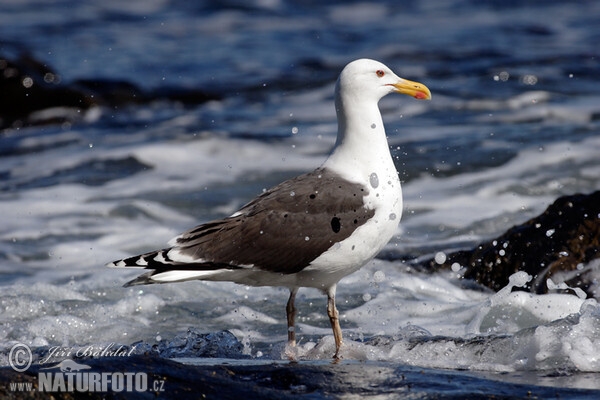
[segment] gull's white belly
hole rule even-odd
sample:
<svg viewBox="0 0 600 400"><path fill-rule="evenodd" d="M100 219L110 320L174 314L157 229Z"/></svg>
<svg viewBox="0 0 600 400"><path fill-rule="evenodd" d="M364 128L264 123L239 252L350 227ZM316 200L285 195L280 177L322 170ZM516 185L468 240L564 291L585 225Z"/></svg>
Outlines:
<svg viewBox="0 0 600 400"><path fill-rule="evenodd" d="M375 209L375 213L371 219L357 229L346 239L334 245L320 256L312 261L310 265L298 274L298 286L319 287L319 288L336 283L340 279L356 271L379 253L392 237L396 231L402 214L402 195L400 185L396 175L382 183L378 187L373 189L365 199L367 207ZM313 273L318 273L320 282L318 286L311 282Z"/></svg>

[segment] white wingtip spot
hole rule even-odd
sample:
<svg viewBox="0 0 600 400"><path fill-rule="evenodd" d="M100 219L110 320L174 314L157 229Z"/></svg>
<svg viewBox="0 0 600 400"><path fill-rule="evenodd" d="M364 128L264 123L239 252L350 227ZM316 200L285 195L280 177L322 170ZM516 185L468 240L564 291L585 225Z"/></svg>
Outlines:
<svg viewBox="0 0 600 400"><path fill-rule="evenodd" d="M145 266L149 265L148 264L148 262L142 257L141 257L136 261L136 265Z"/></svg>
<svg viewBox="0 0 600 400"><path fill-rule="evenodd" d="M105 264L106 267L111 268L122 268L127 266L125 262L122 260L121 260L117 262L112 262Z"/></svg>
<svg viewBox="0 0 600 400"><path fill-rule="evenodd" d="M161 252L158 252L156 256L155 255L154 260L161 263L165 263L166 261L163 255L163 254L162 250Z"/></svg>

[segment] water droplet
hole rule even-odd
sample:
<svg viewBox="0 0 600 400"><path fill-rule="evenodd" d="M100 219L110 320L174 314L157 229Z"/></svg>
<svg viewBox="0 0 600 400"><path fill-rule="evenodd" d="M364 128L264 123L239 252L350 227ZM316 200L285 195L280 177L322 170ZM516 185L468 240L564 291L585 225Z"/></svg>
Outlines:
<svg viewBox="0 0 600 400"><path fill-rule="evenodd" d="M371 126L372 129L375 129L376 128L376 124L374 123L372 123Z"/></svg>
<svg viewBox="0 0 600 400"><path fill-rule="evenodd" d="M22 84L25 88L29 88L33 86L33 82L34 83L32 78L28 76L27 76L22 80Z"/></svg>
<svg viewBox="0 0 600 400"><path fill-rule="evenodd" d="M157 342L160 342L162 339L163 338L159 335L157 335L155 339L156 339Z"/></svg>
<svg viewBox="0 0 600 400"><path fill-rule="evenodd" d="M551 237L555 232L555 229L550 229L546 231L546 235L547 237Z"/></svg>
<svg viewBox="0 0 600 400"><path fill-rule="evenodd" d="M305 241L309 241L310 240L309 236L305 236L304 240L305 238Z"/></svg>
<svg viewBox="0 0 600 400"><path fill-rule="evenodd" d="M382 271L376 271L373 276L374 281L377 282L383 282L385 279L385 273Z"/></svg>
<svg viewBox="0 0 600 400"><path fill-rule="evenodd" d="M53 73L49 72L47 72L44 76L44 81L47 83L53 83L55 79L55 75Z"/></svg>
<svg viewBox="0 0 600 400"><path fill-rule="evenodd" d="M451 265L451 268L454 273L455 272L459 272L461 268L461 265L458 263L456 262Z"/></svg>
<svg viewBox="0 0 600 400"><path fill-rule="evenodd" d="M397 216L396 215L395 213L391 213L389 216L390 221L391 220L395 220Z"/></svg>
<svg viewBox="0 0 600 400"><path fill-rule="evenodd" d="M436 263L441 265L445 263L447 258L446 254L443 252L437 252L434 258Z"/></svg>
<svg viewBox="0 0 600 400"><path fill-rule="evenodd" d="M369 180L370 184L373 188L377 188L379 185L378 175L374 172L370 174Z"/></svg>
<svg viewBox="0 0 600 400"><path fill-rule="evenodd" d="M291 191L290 194L290 196L293 196L291 197L295 196L295 192L293 191Z"/></svg>
<svg viewBox="0 0 600 400"><path fill-rule="evenodd" d="M500 249L502 250L499 250L498 254L501 256L505 256L506 253L504 249Z"/></svg>
<svg viewBox="0 0 600 400"><path fill-rule="evenodd" d="M298 129L297 127L293 127L292 130L292 134L296 134L298 133Z"/></svg>
<svg viewBox="0 0 600 400"><path fill-rule="evenodd" d="M367 302L371 300L372 297L371 296L369 293L364 293L362 297L363 301Z"/></svg>
<svg viewBox="0 0 600 400"><path fill-rule="evenodd" d="M522 76L522 83L526 85L533 85L537 84L538 80L537 76L529 74Z"/></svg>

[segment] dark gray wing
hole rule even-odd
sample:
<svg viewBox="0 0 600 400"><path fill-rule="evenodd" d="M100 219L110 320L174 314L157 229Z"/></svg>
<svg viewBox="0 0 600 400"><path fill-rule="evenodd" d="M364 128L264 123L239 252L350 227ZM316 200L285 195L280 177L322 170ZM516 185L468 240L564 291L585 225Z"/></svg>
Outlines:
<svg viewBox="0 0 600 400"><path fill-rule="evenodd" d="M363 224L374 215L374 211L364 207L363 199L368 193L368 189L361 185L347 181L326 169L317 170L286 181L267 191L240 209L239 215L207 223L196 227L182 234L175 242L180 254L212 263L236 266L251 266L267 271L283 273L294 273L300 271L334 244L350 236L354 230Z"/></svg>
<svg viewBox="0 0 600 400"><path fill-rule="evenodd" d="M363 198L369 193L366 187L346 180L326 169L317 170L286 181L265 192L243 207L233 216L199 225L176 238L173 248L148 253L112 263L112 266L133 266L156 270L152 274L172 270L206 270L252 268L286 274L299 272L334 244L345 239L374 215L374 211L364 207ZM149 283L144 278L140 283Z"/></svg>

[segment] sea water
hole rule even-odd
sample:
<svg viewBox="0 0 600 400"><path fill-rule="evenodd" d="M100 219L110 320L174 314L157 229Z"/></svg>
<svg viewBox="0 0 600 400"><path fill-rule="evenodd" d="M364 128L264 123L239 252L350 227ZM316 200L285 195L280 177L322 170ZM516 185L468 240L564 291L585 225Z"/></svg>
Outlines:
<svg viewBox="0 0 600 400"><path fill-rule="evenodd" d="M560 3L529 5L466 2L420 2L398 11L393 2L299 6L286 2L254 2L247 7L108 1L98 5L57 3L56 8L30 7L28 1L0 5L1 55L12 56L25 49L57 70L63 82L100 77L128 80L143 88L196 87L219 92L223 99L186 107L166 101L114 109L100 107L86 110L74 124L8 129L0 133L0 342L2 366L8 364L4 351L19 341L34 347L83 345L109 343L166 343L191 328L210 333L228 329L243 343L243 355L260 361L285 359L285 288L253 288L227 283L195 282L122 288L142 270L105 269L106 262L162 247L175 235L201 222L231 214L248 200L280 181L321 165L334 143L336 131L333 88L338 71L350 60L366 56L383 61L401 76L426 83L434 95L430 103L392 95L380 102L392 152L403 184L405 210L397 233L378 259L339 282L337 299L345 341L343 359L448 369L469 370L534 383L599 389L600 365L600 307L596 300L574 295L512 292L532 277L517 272L498 294L461 279L461 269L427 275L416 271L409 260L472 246L540 213L558 196L600 189L600 104L597 49L599 5L589 1L576 8ZM298 293L298 358L305 360L329 360L334 349L323 293L305 288ZM600 271L597 261L581 267Z"/></svg>

